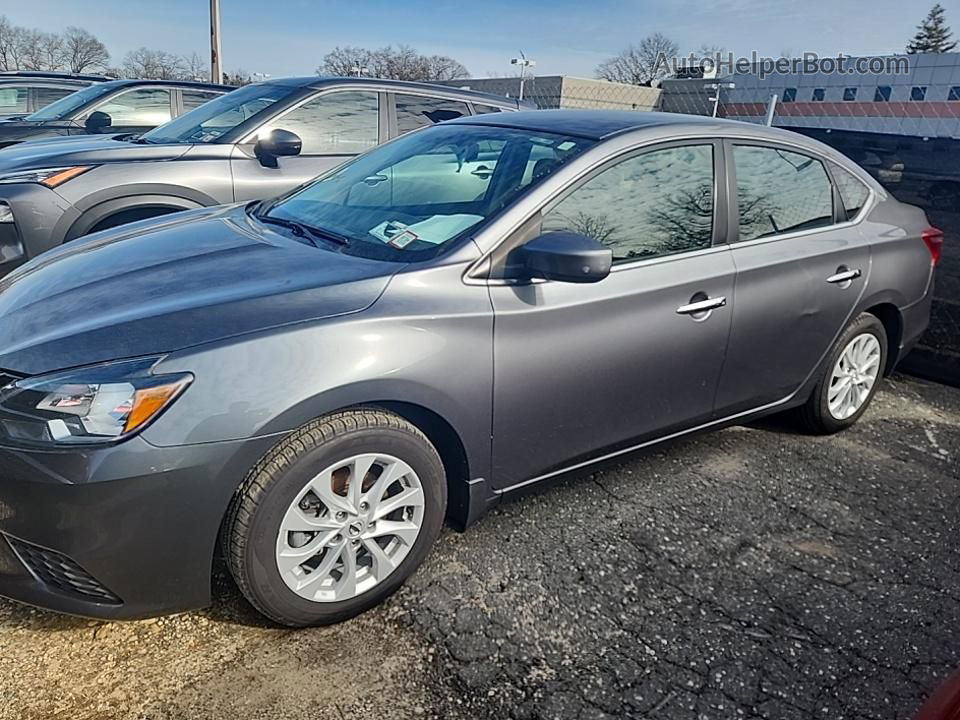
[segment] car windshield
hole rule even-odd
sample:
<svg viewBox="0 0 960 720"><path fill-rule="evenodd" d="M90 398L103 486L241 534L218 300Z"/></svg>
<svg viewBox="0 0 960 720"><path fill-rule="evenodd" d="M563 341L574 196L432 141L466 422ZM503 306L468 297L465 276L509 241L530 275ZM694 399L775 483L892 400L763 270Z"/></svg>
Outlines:
<svg viewBox="0 0 960 720"><path fill-rule="evenodd" d="M492 126L453 124L432 127L406 136L374 150L263 208L260 216L276 221L297 223L319 235L326 234L347 242L343 252L381 259L409 262L432 258L459 237L481 225L576 154L593 143L587 139Z"/></svg>
<svg viewBox="0 0 960 720"><path fill-rule="evenodd" d="M116 83L107 82L92 85L65 96L53 102L25 118L31 121L39 121L60 120L69 118L78 110L99 98L111 93L118 87Z"/></svg>
<svg viewBox="0 0 960 720"><path fill-rule="evenodd" d="M213 142L254 115L291 93L291 88L280 85L262 84L253 84L218 97L182 115L178 118L154 129L141 136L140 142L162 144L193 144Z"/></svg>

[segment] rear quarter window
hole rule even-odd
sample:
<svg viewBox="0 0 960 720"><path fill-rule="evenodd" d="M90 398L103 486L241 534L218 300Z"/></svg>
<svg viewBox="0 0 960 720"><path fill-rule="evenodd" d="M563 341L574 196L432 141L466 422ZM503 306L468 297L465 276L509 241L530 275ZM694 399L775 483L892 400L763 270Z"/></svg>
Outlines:
<svg viewBox="0 0 960 720"><path fill-rule="evenodd" d="M869 189L866 184L844 168L834 165L833 174L842 200L845 217L848 221L856 217L869 198Z"/></svg>

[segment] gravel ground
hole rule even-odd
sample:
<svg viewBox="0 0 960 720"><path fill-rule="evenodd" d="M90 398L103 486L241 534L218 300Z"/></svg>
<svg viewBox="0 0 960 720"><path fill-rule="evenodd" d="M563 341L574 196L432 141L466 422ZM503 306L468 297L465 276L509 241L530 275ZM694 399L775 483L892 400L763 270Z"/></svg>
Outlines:
<svg viewBox="0 0 960 720"><path fill-rule="evenodd" d="M735 428L681 442L504 504L464 535L446 531L423 570L384 606L339 627L304 631L280 630L260 623L225 576L218 578L217 602L211 610L145 622L105 623L65 618L0 600L0 718L158 718L453 718L771 718L908 718L940 679L960 665L960 564L957 522L960 466L960 391L899 376L887 382L867 415L853 430L830 438L808 438L775 423Z"/></svg>

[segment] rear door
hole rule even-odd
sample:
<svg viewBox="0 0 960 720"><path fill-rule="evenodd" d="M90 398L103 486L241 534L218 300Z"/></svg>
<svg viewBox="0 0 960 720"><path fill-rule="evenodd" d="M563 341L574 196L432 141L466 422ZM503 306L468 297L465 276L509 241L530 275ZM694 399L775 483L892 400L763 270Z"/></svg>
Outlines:
<svg viewBox="0 0 960 720"><path fill-rule="evenodd" d="M272 197L283 193L375 146L387 138L383 93L373 90L344 89L319 93L270 120L235 147L231 161L236 201L242 201ZM302 140L302 150L299 156L278 158L278 168L265 167L254 155L254 145L258 135L274 129L284 129L297 134Z"/></svg>
<svg viewBox="0 0 960 720"><path fill-rule="evenodd" d="M786 145L726 141L736 199L732 214L737 226L732 233L732 257L737 270L736 295L729 350L717 396L717 411L725 415L784 399L803 385L848 322L865 288L870 266L869 248L857 226L847 221L825 162L805 150Z"/></svg>

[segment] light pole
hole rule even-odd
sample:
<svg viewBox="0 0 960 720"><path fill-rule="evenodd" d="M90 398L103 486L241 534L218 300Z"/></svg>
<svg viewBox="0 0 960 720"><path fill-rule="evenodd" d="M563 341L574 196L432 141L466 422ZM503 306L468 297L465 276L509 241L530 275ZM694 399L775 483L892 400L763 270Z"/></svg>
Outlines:
<svg viewBox="0 0 960 720"><path fill-rule="evenodd" d="M220 0L210 0L210 28L211 50L211 76L210 81L214 83L223 83L221 52L220 21Z"/></svg>
<svg viewBox="0 0 960 720"><path fill-rule="evenodd" d="M735 83L731 82L726 83L714 83L707 86L707 87L715 92L714 96L708 99L713 103L712 112L712 117L717 118L718 110L720 99L721 89L731 89L735 88Z"/></svg>
<svg viewBox="0 0 960 720"><path fill-rule="evenodd" d="M511 65L518 65L520 69L519 99L521 102L524 98L524 94L525 72L527 67L536 67L536 61L527 58L521 50L520 57L511 59Z"/></svg>

